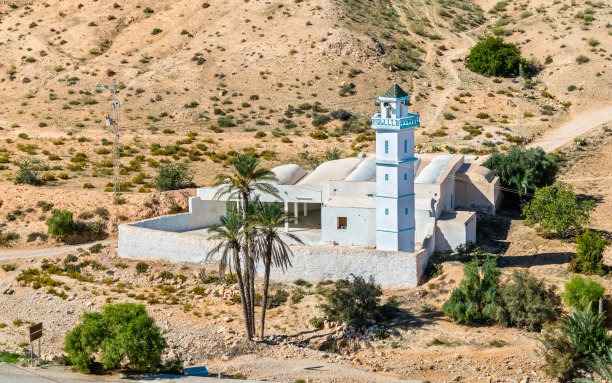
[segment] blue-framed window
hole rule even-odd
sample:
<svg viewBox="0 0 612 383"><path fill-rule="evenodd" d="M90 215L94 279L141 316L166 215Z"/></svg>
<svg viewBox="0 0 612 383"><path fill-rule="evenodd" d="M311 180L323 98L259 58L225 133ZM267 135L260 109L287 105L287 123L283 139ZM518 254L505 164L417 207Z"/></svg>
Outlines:
<svg viewBox="0 0 612 383"><path fill-rule="evenodd" d="M408 215L408 208L405 208L405 215Z"/></svg>
<svg viewBox="0 0 612 383"><path fill-rule="evenodd" d="M404 140L404 153L407 153L408 145L407 140Z"/></svg>
<svg viewBox="0 0 612 383"><path fill-rule="evenodd" d="M385 141L385 154L388 154L389 152L389 143L386 139Z"/></svg>
<svg viewBox="0 0 612 383"><path fill-rule="evenodd" d="M387 207L385 210L385 215L389 215L389 210Z"/></svg>
<svg viewBox="0 0 612 383"><path fill-rule="evenodd" d="M404 180L407 181L407 173L404 173Z"/></svg>
<svg viewBox="0 0 612 383"><path fill-rule="evenodd" d="M389 175L387 174L385 174L385 181L388 181L389 179Z"/></svg>

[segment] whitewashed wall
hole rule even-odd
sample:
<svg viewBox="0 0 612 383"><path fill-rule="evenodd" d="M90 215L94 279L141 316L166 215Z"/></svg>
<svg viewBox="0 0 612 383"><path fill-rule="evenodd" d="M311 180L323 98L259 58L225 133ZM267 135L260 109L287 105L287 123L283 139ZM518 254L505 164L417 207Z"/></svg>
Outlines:
<svg viewBox="0 0 612 383"><path fill-rule="evenodd" d="M377 283L388 288L403 288L416 286L423 274L429 255L426 249L415 254L362 248L336 247L316 247L292 246L294 254L291 260L293 266L285 273L278 269L272 270L272 279L279 281L292 281L299 278L314 281L329 279L334 280L347 278L352 274L367 277L373 275ZM151 229L146 227L151 225L140 222L136 224L119 225L119 239L117 253L120 257L141 260L161 260L175 262L203 262L214 243L199 236ZM258 273L263 272L261 263L258 267ZM158 220L157 225L163 227Z"/></svg>

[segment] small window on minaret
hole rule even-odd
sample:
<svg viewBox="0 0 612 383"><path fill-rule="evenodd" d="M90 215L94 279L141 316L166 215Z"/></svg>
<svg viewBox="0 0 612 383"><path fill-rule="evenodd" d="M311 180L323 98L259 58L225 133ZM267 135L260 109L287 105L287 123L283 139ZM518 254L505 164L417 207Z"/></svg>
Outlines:
<svg viewBox="0 0 612 383"><path fill-rule="evenodd" d="M389 210L387 207L385 210L385 215L389 215Z"/></svg>
<svg viewBox="0 0 612 383"><path fill-rule="evenodd" d="M405 208L405 215L408 215L408 208Z"/></svg>
<svg viewBox="0 0 612 383"><path fill-rule="evenodd" d="M404 140L404 153L407 153L408 145L407 140Z"/></svg>
<svg viewBox="0 0 612 383"><path fill-rule="evenodd" d="M337 228L340 230L346 230L347 228L347 217L338 217L337 221L338 223Z"/></svg>
<svg viewBox="0 0 612 383"><path fill-rule="evenodd" d="M389 179L389 175L387 174L385 174L385 181L388 181Z"/></svg>
<svg viewBox="0 0 612 383"><path fill-rule="evenodd" d="M404 180L407 181L407 173L404 173Z"/></svg>
<svg viewBox="0 0 612 383"><path fill-rule="evenodd" d="M389 152L389 143L386 139L385 141L385 154L388 154Z"/></svg>

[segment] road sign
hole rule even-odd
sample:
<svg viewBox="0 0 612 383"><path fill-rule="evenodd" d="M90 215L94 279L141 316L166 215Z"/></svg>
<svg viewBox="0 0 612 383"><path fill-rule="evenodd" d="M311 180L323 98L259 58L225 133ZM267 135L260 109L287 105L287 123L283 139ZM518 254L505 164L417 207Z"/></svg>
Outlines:
<svg viewBox="0 0 612 383"><path fill-rule="evenodd" d="M29 330L30 334L30 342L32 342L42 337L43 333L43 327L42 322L35 325L31 326L30 326Z"/></svg>

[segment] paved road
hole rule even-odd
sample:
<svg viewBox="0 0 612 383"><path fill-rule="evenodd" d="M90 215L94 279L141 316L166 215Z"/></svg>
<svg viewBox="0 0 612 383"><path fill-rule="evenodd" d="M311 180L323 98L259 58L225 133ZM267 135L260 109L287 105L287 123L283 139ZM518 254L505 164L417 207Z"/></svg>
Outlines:
<svg viewBox="0 0 612 383"><path fill-rule="evenodd" d="M52 256L75 250L79 248L83 248L86 249L94 244L99 243L115 247L117 244L117 240L107 240L103 241L77 245L73 245L50 248L26 249L21 249L0 251L0 261L27 258L40 258Z"/></svg>
<svg viewBox="0 0 612 383"><path fill-rule="evenodd" d="M551 152L560 147L570 142L576 137L580 136L595 128L612 120L612 106L608 106L598 111L592 111L581 115L575 118L570 122L559 128L549 132L543 136L528 145L530 147L535 147L540 146L547 152Z"/></svg>
<svg viewBox="0 0 612 383"><path fill-rule="evenodd" d="M97 376L85 375L71 372L62 367L34 368L16 366L11 364L0 363L0 383L91 383L95 382L110 383L132 383L145 382L168 383L203 383L224 382L259 383L261 381L209 378L190 376L182 376L154 375L137 378L128 379L117 376Z"/></svg>

